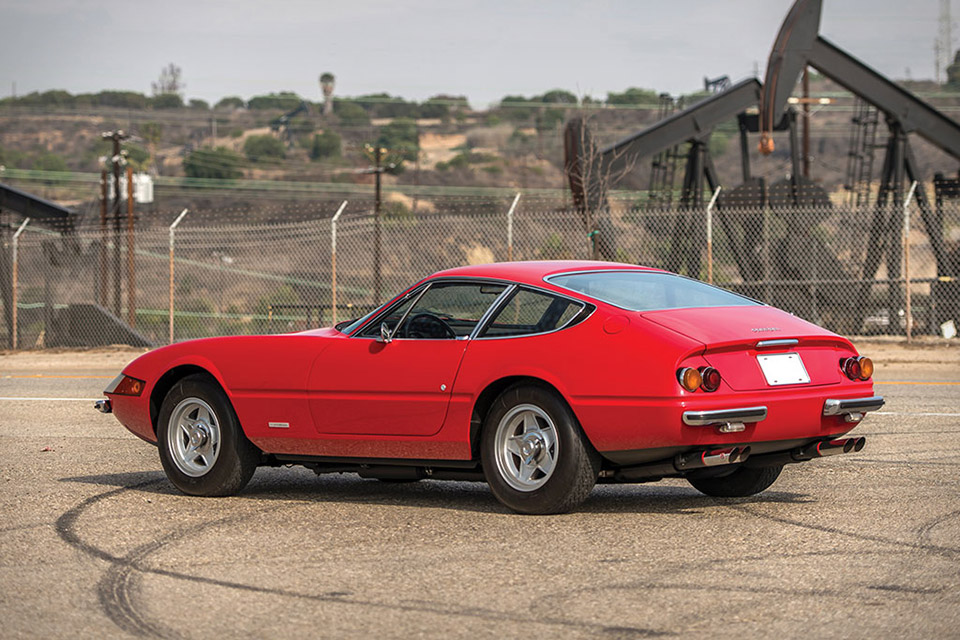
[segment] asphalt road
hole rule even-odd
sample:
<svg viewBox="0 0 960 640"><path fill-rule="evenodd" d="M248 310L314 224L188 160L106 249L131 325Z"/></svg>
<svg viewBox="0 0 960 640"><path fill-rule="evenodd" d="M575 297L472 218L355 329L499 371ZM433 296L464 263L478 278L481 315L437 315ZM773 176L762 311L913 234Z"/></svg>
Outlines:
<svg viewBox="0 0 960 640"><path fill-rule="evenodd" d="M878 367L877 391L888 398L884 412L871 416L854 432L869 439L863 452L788 467L771 490L750 499L719 500L702 496L682 481L597 488L577 513L546 517L509 514L481 483L386 484L353 476L317 476L302 468L260 469L242 495L218 500L179 495L164 479L155 449L126 432L112 417L94 413L90 402L129 357L126 353L75 357L0 356L0 637L152 637L169 638L250 637L560 637L623 638L695 634L719 637L960 637L960 367L956 349L945 361L934 350Z"/></svg>

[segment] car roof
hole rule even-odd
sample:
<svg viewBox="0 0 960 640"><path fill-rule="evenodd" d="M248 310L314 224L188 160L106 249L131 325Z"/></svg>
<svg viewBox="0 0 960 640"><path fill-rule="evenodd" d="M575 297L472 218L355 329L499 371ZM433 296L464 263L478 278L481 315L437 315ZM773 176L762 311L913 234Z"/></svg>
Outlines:
<svg viewBox="0 0 960 640"><path fill-rule="evenodd" d="M458 267L434 273L431 277L466 277L499 279L534 285L542 284L546 277L562 273L575 272L612 270L663 271L659 269L620 263L583 260L556 260L552 261L538 261L506 262Z"/></svg>

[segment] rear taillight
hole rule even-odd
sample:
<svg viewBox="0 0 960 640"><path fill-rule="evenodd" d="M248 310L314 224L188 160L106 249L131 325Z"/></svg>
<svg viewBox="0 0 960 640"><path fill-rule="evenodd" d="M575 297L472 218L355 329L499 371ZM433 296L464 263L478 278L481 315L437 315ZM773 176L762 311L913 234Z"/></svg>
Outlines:
<svg viewBox="0 0 960 640"><path fill-rule="evenodd" d="M699 388L702 382L702 378L700 373L697 369L689 367L685 367L678 370L677 375L678 380L681 386L688 391L692 392Z"/></svg>
<svg viewBox="0 0 960 640"><path fill-rule="evenodd" d="M103 393L127 396L140 396L143 391L145 383L141 380L123 374L119 374L108 386Z"/></svg>
<svg viewBox="0 0 960 640"><path fill-rule="evenodd" d="M845 375L852 380L866 381L871 378L874 371L874 367L872 359L862 356L844 358L840 362L840 366Z"/></svg>
<svg viewBox="0 0 960 640"><path fill-rule="evenodd" d="M680 368L677 372L677 377L678 381L683 388L688 391L693 392L698 389L702 389L707 392L712 392L718 390L722 378L718 370L712 367L705 366L698 368L686 367Z"/></svg>
<svg viewBox="0 0 960 640"><path fill-rule="evenodd" d="M699 369L702 380L701 387L704 391L709 392L715 391L719 388L721 380L721 376L718 370L712 367L703 367Z"/></svg>

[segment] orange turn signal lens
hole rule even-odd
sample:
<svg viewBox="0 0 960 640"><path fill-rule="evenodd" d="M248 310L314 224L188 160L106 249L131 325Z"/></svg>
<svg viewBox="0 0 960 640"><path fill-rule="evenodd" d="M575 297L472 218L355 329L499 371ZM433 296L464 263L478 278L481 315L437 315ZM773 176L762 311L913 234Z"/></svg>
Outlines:
<svg viewBox="0 0 960 640"><path fill-rule="evenodd" d="M840 363L841 368L847 377L853 380L865 381L871 378L874 371L874 365L871 359L862 356L850 357L842 359Z"/></svg>
<svg viewBox="0 0 960 640"><path fill-rule="evenodd" d="M678 370L677 375L678 381L682 387L688 391L692 392L699 388L702 382L702 378L700 372L695 368L685 367Z"/></svg>
<svg viewBox="0 0 960 640"><path fill-rule="evenodd" d="M144 389L145 383L141 380L123 374L119 374L105 390L104 393L111 394L129 396L140 396Z"/></svg>

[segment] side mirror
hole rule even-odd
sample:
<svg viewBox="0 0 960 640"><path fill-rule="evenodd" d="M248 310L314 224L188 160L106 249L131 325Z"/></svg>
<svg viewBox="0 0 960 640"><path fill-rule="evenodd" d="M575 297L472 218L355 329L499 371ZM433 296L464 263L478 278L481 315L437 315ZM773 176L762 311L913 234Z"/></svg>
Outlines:
<svg viewBox="0 0 960 640"><path fill-rule="evenodd" d="M387 324L385 322L380 324L380 334L377 340L378 342L386 344L391 342L392 338L390 330Z"/></svg>

